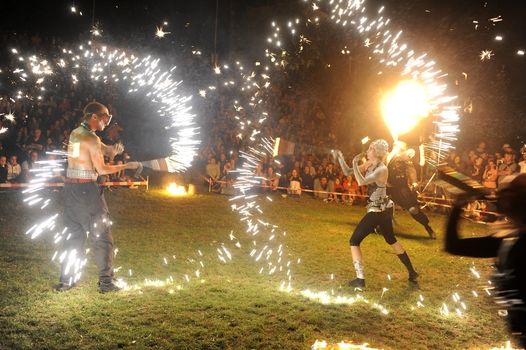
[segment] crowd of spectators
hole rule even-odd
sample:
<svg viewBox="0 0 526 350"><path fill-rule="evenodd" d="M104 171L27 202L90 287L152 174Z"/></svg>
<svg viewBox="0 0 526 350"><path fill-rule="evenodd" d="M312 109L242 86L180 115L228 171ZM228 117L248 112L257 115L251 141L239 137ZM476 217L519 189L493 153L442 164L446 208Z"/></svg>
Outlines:
<svg viewBox="0 0 526 350"><path fill-rule="evenodd" d="M318 95L306 89L290 89L288 84L272 84L271 90L265 98L270 117L261 129L261 135L271 137L280 137L296 143L296 154L275 158L267 158L256 167L255 174L261 180L260 192L279 192L296 198L304 194L329 202L355 203L364 201L366 188L358 185L353 176L345 176L326 150L320 152L321 146L338 148L342 140L338 140L337 130L341 129L343 105L335 99L329 108L325 108ZM69 134L81 121L83 106L95 99L109 105L112 114L118 118L118 111L113 104L116 92L110 85L94 88L87 78L75 84L66 77L55 76L55 91L45 95L42 100L14 99L5 91L0 96L0 115L15 114L15 123L0 117L0 128L7 126L9 131L0 134L0 182L24 182L31 179L31 170L39 167L39 161L55 157L48 152L66 149ZM240 138L240 126L239 119L245 111L233 109L233 98L226 93L202 102L195 108L200 117L202 144L194 166L210 186L211 191L223 193L233 193L232 186L237 178L234 169L238 168L243 160L239 153L247 150L249 140ZM451 152L447 160L448 165L478 181L490 190L495 190L505 176L517 172L526 172L526 151L517 152L507 144L495 152L488 149L486 142L481 142L472 150ZM38 47L57 52L63 44L54 39L43 39L37 36L17 37L18 47ZM194 57L194 61L185 60L190 67L187 74L203 75L204 58ZM107 130L104 136L108 143L119 142L120 125ZM117 163L126 162L129 157L126 153L120 157L106 161ZM423 187L429 179L429 171L422 171L420 181ZM126 180L126 174L114 174L110 180ZM348 151L348 162L360 150ZM8 37L2 36L0 40L7 46ZM2 56L4 62L14 58L9 56Z"/></svg>
<svg viewBox="0 0 526 350"><path fill-rule="evenodd" d="M42 166L42 161L56 159L57 155L52 153L66 150L70 132L75 128L79 126L83 116L83 107L88 103L95 100L102 101L108 105L113 115L118 115L118 111L111 104L114 99L115 92L110 85L95 89L88 80L80 80L76 83L64 75L56 74L53 78L53 90L43 95L43 99L29 98L15 99L8 89L0 90L0 129L4 128L4 132L0 133L0 183L20 183L30 181L34 175L34 170ZM23 49L32 46L47 50L52 57L52 52L59 52L61 43L54 39L44 40L37 36L20 35L16 40L18 47ZM119 125L113 125L103 134L103 140L109 144L119 142ZM113 159L105 159L110 163L117 163L125 162L129 156L125 153ZM2 56L2 63L12 66L14 57L10 56ZM111 180L125 179L126 174L112 174ZM2 35L0 40L6 48L9 37ZM14 117L8 119L9 114Z"/></svg>

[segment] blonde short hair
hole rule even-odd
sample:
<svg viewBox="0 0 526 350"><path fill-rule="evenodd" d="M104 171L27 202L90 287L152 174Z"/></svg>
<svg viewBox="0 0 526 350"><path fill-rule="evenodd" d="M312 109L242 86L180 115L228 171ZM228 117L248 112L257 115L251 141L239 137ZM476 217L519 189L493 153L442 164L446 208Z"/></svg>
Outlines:
<svg viewBox="0 0 526 350"><path fill-rule="evenodd" d="M371 142L370 147L374 151L377 158L381 158L382 159L386 157L389 151L389 145L386 140L380 139L374 140L376 141Z"/></svg>

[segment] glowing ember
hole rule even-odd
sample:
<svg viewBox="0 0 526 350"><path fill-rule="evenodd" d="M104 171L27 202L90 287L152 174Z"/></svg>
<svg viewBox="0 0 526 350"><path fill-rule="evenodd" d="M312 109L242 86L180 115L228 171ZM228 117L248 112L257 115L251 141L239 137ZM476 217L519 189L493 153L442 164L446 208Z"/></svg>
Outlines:
<svg viewBox="0 0 526 350"><path fill-rule="evenodd" d="M491 350L519 350L514 348L513 347L510 341L507 341L505 345L504 346L491 348Z"/></svg>
<svg viewBox="0 0 526 350"><path fill-rule="evenodd" d="M330 344L326 342L328 341L322 340L323 341L316 340L314 344L311 346L311 350L344 350L342 349L349 350L379 350L376 348L370 348L368 343L361 344L356 344L349 342L344 341L334 344Z"/></svg>
<svg viewBox="0 0 526 350"><path fill-rule="evenodd" d="M169 194L173 196L185 196L188 194L184 186L177 185L176 183L170 183L168 187L166 189Z"/></svg>

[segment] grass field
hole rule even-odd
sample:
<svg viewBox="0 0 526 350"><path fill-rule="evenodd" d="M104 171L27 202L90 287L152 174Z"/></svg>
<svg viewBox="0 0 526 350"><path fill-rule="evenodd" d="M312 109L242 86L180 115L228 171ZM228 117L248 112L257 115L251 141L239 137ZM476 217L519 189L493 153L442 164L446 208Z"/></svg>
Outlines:
<svg viewBox="0 0 526 350"><path fill-rule="evenodd" d="M118 189L106 194L114 223L113 231L118 252L114 266L123 268L117 273L131 284L139 284L141 289L101 295L96 290L96 270L91 260L79 287L65 293L54 292L51 287L58 280L58 266L50 260L55 248L47 239L30 240L24 234L34 220L16 193L0 193L0 349L309 349L317 338L334 343L344 340L369 343L371 347L390 349L488 349L494 346L502 346L509 336L493 302L482 289L491 273L491 261L458 258L442 253L444 217L430 216L439 236L437 241L428 240L424 230L405 213L398 212L395 230L422 277L419 288L409 286L404 268L379 235L371 235L362 244L365 260L367 288L361 295L369 301L351 304L324 304L301 295L302 289L338 295L357 296L345 283L354 276L348 243L350 233L364 213L364 208L322 203L306 198L297 201L276 196L264 208L267 219L288 232L283 239L294 262L292 292L279 290L280 277L259 273L259 267L249 255L252 237L247 236L237 213L231 211L227 196L201 195L184 198L170 198L158 189L147 192ZM232 249L232 261L219 262L216 249L223 243L228 243L231 230L242 246ZM164 286L145 286L144 279L164 279L172 275L175 281ZM467 223L463 231L484 234L484 227ZM468 270L473 262L482 276L479 280ZM386 316L372 305L378 302L388 310ZM444 302L449 306L449 316L439 313ZM204 263L199 279L194 275L200 261ZM455 292L460 296L461 301L452 300ZM192 277L188 283L184 278L185 273ZM456 314L455 307L462 311L462 317Z"/></svg>

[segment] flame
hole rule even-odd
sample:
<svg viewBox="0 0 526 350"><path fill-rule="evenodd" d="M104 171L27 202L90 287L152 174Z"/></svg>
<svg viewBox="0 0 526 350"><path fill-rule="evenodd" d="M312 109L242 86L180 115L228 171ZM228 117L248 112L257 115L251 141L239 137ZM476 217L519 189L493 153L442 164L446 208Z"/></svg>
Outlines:
<svg viewBox="0 0 526 350"><path fill-rule="evenodd" d="M382 100L382 113L385 121L395 141L398 140L398 137L409 132L416 127L421 120L429 115L430 109L426 88L421 84L413 80L407 80L399 83L395 89L385 95Z"/></svg>
<svg viewBox="0 0 526 350"><path fill-rule="evenodd" d="M173 196L183 196L187 195L187 192L184 186L177 185L174 181L174 183L170 183L168 187L166 189L169 194Z"/></svg>

